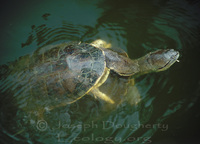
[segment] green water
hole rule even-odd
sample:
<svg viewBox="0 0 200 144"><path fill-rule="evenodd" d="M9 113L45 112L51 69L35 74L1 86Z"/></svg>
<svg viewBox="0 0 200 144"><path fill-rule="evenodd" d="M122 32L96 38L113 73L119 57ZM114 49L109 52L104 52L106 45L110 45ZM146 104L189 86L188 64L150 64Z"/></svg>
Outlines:
<svg viewBox="0 0 200 144"><path fill-rule="evenodd" d="M0 57L0 64L5 64L27 54L31 54L37 49L50 44L55 44L68 41L72 41L91 42L97 39L102 39L110 43L115 47L124 49L132 59L140 57L149 52L154 50L172 48L180 52L180 63L175 63L169 70L158 73L153 73L142 76L135 79L137 90L131 85L126 85L127 79L119 78L114 74L112 75L101 89L114 96L116 95L116 99L123 97L123 102L112 108L105 104L98 101L89 95L84 97L75 103L65 107L61 107L44 114L45 119L40 121L21 110L15 100L21 91L15 91L15 76L10 74L1 74L0 79L0 97L1 103L0 110L1 114L0 123L0 143L42 143L91 144L100 144L104 143L113 144L139 144L143 143L162 144L168 143L195 144L199 142L198 134L200 115L199 111L200 79L199 75L200 33L200 2L196 1L176 0L160 0L141 1L99 0L92 1L86 0L70 0L50 1L45 0L43 1L10 1L1 6L1 21L0 26L1 30L0 39L1 48ZM135 96L138 92L141 100L138 104L131 105L130 102L138 100ZM128 88L128 92L124 99L123 94Z"/></svg>

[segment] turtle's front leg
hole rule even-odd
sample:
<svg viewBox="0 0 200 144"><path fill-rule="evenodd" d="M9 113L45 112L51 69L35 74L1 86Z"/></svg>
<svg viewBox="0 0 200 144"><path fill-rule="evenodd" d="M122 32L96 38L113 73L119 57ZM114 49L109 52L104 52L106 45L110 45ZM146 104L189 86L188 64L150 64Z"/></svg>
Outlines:
<svg viewBox="0 0 200 144"><path fill-rule="evenodd" d="M93 88L90 92L95 96L98 98L111 104L114 104L115 102L105 94L101 92L98 88Z"/></svg>

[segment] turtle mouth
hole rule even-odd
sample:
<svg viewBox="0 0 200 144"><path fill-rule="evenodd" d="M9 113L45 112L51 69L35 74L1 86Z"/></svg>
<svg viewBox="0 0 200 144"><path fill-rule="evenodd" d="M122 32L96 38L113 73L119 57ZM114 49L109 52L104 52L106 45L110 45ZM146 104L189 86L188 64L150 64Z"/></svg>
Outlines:
<svg viewBox="0 0 200 144"><path fill-rule="evenodd" d="M159 68L160 70L168 68L176 62L179 62L178 57L179 59L179 52L172 49L166 51L166 56L167 54L166 58L169 59L168 61L163 67Z"/></svg>

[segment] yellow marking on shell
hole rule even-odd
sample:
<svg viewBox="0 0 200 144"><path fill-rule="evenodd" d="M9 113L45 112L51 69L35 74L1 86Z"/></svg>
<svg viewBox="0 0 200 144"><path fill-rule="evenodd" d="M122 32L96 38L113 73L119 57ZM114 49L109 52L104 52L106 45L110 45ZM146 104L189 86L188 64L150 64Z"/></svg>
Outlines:
<svg viewBox="0 0 200 144"><path fill-rule="evenodd" d="M94 86L99 87L107 80L107 79L110 73L110 68L109 70L106 66L103 74L101 77L100 81Z"/></svg>

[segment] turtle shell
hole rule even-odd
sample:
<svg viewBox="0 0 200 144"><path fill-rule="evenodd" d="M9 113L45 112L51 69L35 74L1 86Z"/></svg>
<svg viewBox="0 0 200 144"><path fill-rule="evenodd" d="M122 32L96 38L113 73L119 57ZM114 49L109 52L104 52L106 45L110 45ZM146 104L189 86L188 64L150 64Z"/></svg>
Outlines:
<svg viewBox="0 0 200 144"><path fill-rule="evenodd" d="M87 93L92 89L94 85L98 83L100 79L104 72L106 66L104 53L101 49L85 43L66 43L57 45L48 47L48 46L35 52L31 57L21 57L18 61L13 64L14 70L13 68L12 72L15 77L14 85L15 89L13 92L17 100L21 107L30 107L27 109L38 109L35 107L53 107L58 105L64 102L69 103L76 101Z"/></svg>
<svg viewBox="0 0 200 144"><path fill-rule="evenodd" d="M59 71L61 86L65 89L66 93L66 96L71 97L74 99L76 99L86 94L100 79L104 72L106 64L105 63L105 57L103 51L100 49L95 47L88 44L83 43L81 44L69 45L59 50L59 59L57 63L58 67L54 65L55 67L55 71Z"/></svg>

